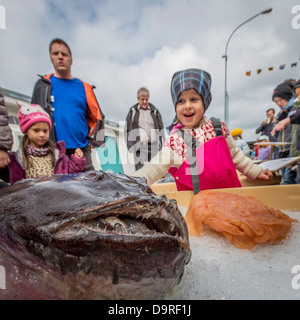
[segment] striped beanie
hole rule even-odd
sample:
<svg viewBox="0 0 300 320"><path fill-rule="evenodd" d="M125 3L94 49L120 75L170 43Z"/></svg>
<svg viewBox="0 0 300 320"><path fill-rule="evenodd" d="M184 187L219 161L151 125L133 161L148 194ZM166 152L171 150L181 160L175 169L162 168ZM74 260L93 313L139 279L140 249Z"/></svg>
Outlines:
<svg viewBox="0 0 300 320"><path fill-rule="evenodd" d="M210 74L203 70L197 69L188 69L176 72L173 76L171 83L171 94L174 106L176 107L177 102L179 97L182 92L187 90L192 89L196 90L202 98L204 103L205 109L206 111L209 106L212 99L211 90L210 92L211 84L211 78Z"/></svg>

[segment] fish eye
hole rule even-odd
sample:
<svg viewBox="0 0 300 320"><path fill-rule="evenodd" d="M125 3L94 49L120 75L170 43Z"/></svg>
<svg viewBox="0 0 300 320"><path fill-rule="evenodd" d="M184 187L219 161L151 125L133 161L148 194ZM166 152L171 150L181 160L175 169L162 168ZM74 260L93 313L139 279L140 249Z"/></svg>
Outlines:
<svg viewBox="0 0 300 320"><path fill-rule="evenodd" d="M84 177L84 180L88 181L93 180L99 180L103 179L104 175L105 174L101 171L90 171L92 172L88 172Z"/></svg>

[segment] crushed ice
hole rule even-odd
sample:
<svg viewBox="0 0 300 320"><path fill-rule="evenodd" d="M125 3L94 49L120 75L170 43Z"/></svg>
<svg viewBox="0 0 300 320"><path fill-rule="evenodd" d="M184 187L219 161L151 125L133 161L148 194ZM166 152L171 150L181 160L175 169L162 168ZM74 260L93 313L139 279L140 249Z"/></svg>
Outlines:
<svg viewBox="0 0 300 320"><path fill-rule="evenodd" d="M292 273L292 268L296 265L300 265L300 223L293 223L289 234L286 239L274 244L258 245L254 247L252 251L239 249L229 242L226 238L205 227L200 237L190 237L190 243L192 251L192 257L190 263L186 266L184 274L180 283L173 291L172 295L168 295L165 299L177 299L181 300L198 299L218 300L225 299L243 300L282 299L289 299L296 300L300 299L300 289L293 288L292 282L296 274ZM300 220L300 212L283 211L291 217ZM183 215L185 215L187 208L178 206Z"/></svg>

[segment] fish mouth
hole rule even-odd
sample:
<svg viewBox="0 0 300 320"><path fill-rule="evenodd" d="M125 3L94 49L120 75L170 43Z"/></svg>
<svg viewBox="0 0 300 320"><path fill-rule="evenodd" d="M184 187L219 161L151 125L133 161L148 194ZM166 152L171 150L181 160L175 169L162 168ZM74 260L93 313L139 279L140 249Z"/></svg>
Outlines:
<svg viewBox="0 0 300 320"><path fill-rule="evenodd" d="M43 241L50 242L60 249L76 255L80 255L88 251L93 250L105 241L110 241L113 248L121 243L133 244L138 245L142 243L165 239L176 242L185 249L189 249L188 235L183 218L180 213L177 218L168 212L176 210L176 205L170 202L171 208L167 209L159 204L139 204L120 206L116 205L105 209L102 208L79 214L63 221L46 226L41 226L36 230Z"/></svg>
<svg viewBox="0 0 300 320"><path fill-rule="evenodd" d="M125 215L113 216L114 215L106 216L101 216L100 216L92 220L77 222L74 224L66 226L58 230L54 235L57 238L68 238L86 234L90 232L97 233L104 235L119 235L142 236L152 236L161 233L177 237L179 234L179 230L176 231L176 226L170 222L159 218L148 218L140 217L136 218Z"/></svg>

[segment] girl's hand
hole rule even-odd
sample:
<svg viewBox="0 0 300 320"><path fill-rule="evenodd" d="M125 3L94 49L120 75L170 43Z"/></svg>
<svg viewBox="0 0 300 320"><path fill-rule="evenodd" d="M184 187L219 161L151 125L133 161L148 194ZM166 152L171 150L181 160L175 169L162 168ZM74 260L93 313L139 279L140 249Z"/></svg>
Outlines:
<svg viewBox="0 0 300 320"><path fill-rule="evenodd" d="M268 180L273 177L273 175L271 171L267 169L264 169L260 174L258 177L258 179L263 180Z"/></svg>
<svg viewBox="0 0 300 320"><path fill-rule="evenodd" d="M81 149L79 148L77 148L74 153L75 156L80 159L83 158L83 153Z"/></svg>

